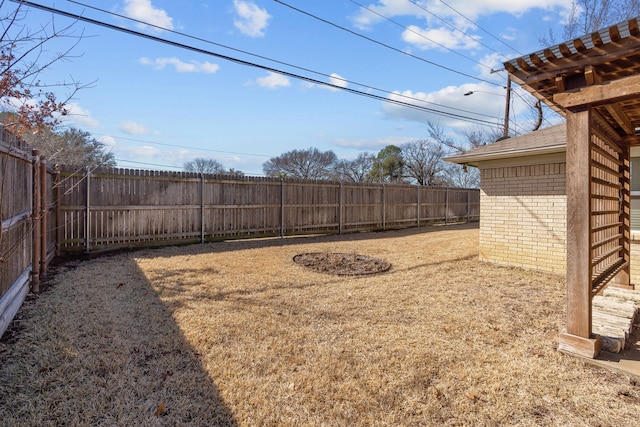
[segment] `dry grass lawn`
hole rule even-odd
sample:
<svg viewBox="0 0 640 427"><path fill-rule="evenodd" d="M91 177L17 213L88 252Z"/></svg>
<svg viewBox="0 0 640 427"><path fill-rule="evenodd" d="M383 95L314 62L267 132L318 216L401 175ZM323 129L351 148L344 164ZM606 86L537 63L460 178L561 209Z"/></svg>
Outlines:
<svg viewBox="0 0 640 427"><path fill-rule="evenodd" d="M640 426L640 380L597 368L556 351L558 330L564 325L564 277L483 264L478 261L478 229L467 225L339 236L229 242L134 252L62 265L49 290L24 304L14 338L0 343L0 425L77 425L404 426L423 425ZM309 270L291 261L296 254L316 252L335 252L361 254L389 261L393 267L386 273L359 277L329 275Z"/></svg>

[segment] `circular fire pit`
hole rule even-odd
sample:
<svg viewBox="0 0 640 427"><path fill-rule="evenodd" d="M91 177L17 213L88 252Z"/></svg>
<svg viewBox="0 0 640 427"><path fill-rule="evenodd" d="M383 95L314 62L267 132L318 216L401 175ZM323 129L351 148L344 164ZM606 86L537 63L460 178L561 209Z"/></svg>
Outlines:
<svg viewBox="0 0 640 427"><path fill-rule="evenodd" d="M384 272L390 269L391 264L384 260L354 253L303 253L292 257L295 263L318 272L337 275L350 276L375 274Z"/></svg>

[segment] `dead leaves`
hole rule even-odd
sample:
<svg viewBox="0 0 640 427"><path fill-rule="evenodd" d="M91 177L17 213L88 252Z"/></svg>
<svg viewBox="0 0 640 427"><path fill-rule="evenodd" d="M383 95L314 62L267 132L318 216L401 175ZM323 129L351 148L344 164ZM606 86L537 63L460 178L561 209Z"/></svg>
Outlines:
<svg viewBox="0 0 640 427"><path fill-rule="evenodd" d="M164 415L166 412L166 408L164 403L160 403L157 408L155 412L155 416L158 417Z"/></svg>

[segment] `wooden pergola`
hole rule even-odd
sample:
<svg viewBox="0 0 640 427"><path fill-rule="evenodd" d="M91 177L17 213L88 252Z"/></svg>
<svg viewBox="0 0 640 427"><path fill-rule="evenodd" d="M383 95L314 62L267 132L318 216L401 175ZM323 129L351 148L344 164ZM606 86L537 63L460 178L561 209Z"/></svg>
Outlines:
<svg viewBox="0 0 640 427"><path fill-rule="evenodd" d="M506 62L505 67L514 81L566 118L567 134L566 178L567 210L567 311L566 330L560 334L559 350L590 358L596 357L600 351L600 339L592 334L592 298L610 283L625 287L630 286L630 146L640 144L640 31L637 17L630 20L582 37Z"/></svg>

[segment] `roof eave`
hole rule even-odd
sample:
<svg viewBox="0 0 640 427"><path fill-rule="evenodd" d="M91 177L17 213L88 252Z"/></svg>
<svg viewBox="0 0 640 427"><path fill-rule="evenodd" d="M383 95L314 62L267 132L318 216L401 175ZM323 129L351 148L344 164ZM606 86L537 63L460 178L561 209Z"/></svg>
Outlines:
<svg viewBox="0 0 640 427"><path fill-rule="evenodd" d="M466 165L478 167L480 163L493 160L499 160L513 158L535 156L550 154L563 153L566 151L566 143L530 149L524 149L506 150L488 153L487 154L469 155L462 154L457 156L452 156L444 158L444 160L450 163Z"/></svg>

